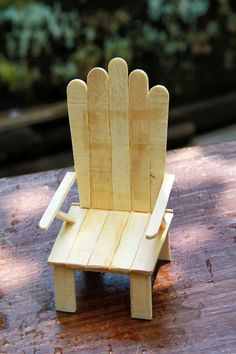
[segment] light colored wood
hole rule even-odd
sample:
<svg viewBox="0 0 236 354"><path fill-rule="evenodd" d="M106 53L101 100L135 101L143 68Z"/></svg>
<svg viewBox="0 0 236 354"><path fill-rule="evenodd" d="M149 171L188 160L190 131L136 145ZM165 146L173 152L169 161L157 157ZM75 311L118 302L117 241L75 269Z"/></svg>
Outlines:
<svg viewBox="0 0 236 354"><path fill-rule="evenodd" d="M169 94L166 88L162 86L158 85L153 87L148 94L149 128L150 126L150 162L151 190L151 210L153 210L159 192L161 187L165 172L166 147L167 143L168 114L169 102Z"/></svg>
<svg viewBox="0 0 236 354"><path fill-rule="evenodd" d="M165 240L165 241L163 245L159 256L158 259L161 260L171 261L171 257L170 242L170 236L168 232Z"/></svg>
<svg viewBox="0 0 236 354"><path fill-rule="evenodd" d="M133 263L131 269L132 272L144 273L148 273L150 274L154 271L157 260L161 258L160 257L161 251L166 239L168 231L173 215L173 213L168 213L168 211L165 215L165 219L167 224L166 227L159 230L157 237L150 240L144 236L141 241Z"/></svg>
<svg viewBox="0 0 236 354"><path fill-rule="evenodd" d="M47 231L50 226L55 218L65 198L76 179L76 173L74 172L67 172L61 183L58 188L50 202L39 223L39 226L42 230Z"/></svg>
<svg viewBox="0 0 236 354"><path fill-rule="evenodd" d="M88 208L90 207L90 172L89 149L88 119L87 112L87 87L86 83L81 80L76 79L71 81L68 85L67 90L67 101L71 135L75 169L77 177L77 181L80 201L81 207Z"/></svg>
<svg viewBox="0 0 236 354"><path fill-rule="evenodd" d="M147 273L152 272L165 239L173 213L170 212L165 214L167 227L160 229L158 237L152 240L146 240L144 231L150 215L145 213L134 213L114 211L88 210L89 216L86 220L87 209L80 208L79 205L72 205L68 215L77 221L74 225L64 223L57 238L52 251L48 260L49 264L56 265L68 264L66 266L84 269L89 268L100 271L108 270L125 273L132 271Z"/></svg>
<svg viewBox="0 0 236 354"><path fill-rule="evenodd" d="M90 71L87 78L87 86L82 80L72 80L67 87L68 107L76 173L72 176L66 177L60 186L41 221L41 227L47 228L55 217L64 221L48 261L55 266L55 293L56 309L63 311L72 312L76 310L76 303L74 277L74 269L89 271L105 271L130 274L131 315L133 318L152 319L152 298L151 275L159 258L170 259L170 250L168 230L173 214L165 210L174 179L174 175L165 175L165 161L169 96L167 90L161 86L156 86L149 91L147 74L140 70L135 70L128 76L128 66L122 58L114 58L109 64L107 72L101 68L95 68ZM81 206L73 204L68 214L60 211L60 207L73 180L77 177Z"/></svg>
<svg viewBox="0 0 236 354"><path fill-rule="evenodd" d="M87 209L83 209L76 205L72 205L69 211L69 216L77 221L73 224L63 223L63 224L57 237L50 255L48 259L48 263L52 265L62 265L66 263L66 260L78 234L85 217L87 213Z"/></svg>
<svg viewBox="0 0 236 354"><path fill-rule="evenodd" d="M101 231L105 223L108 211L104 210L99 210L89 209L71 250L66 260L66 266L73 267L85 267L86 269L88 263L94 247Z"/></svg>
<svg viewBox="0 0 236 354"><path fill-rule="evenodd" d="M68 269L64 267L55 266L54 269L54 284L55 302L55 306L57 311L69 312L74 313L72 312L76 312L76 296L75 285L74 270L72 269Z"/></svg>
<svg viewBox="0 0 236 354"><path fill-rule="evenodd" d="M94 68L89 72L87 80L88 88L88 110L89 130L90 152L90 180L91 202L91 208L108 209L112 209L112 169L111 154L110 131L108 97L108 74L103 68Z"/></svg>
<svg viewBox="0 0 236 354"><path fill-rule="evenodd" d="M112 160L112 179L113 201L113 210L131 210L130 181L130 167L129 144L129 130L128 107L128 68L126 62L120 58L115 58L110 61L108 68L109 80L109 104L110 118L111 138Z"/></svg>
<svg viewBox="0 0 236 354"><path fill-rule="evenodd" d="M111 265L111 269L113 269L117 271L120 270L123 272L129 272L131 268L133 262L141 239L144 235L145 231L150 215L149 213L131 212L126 226L123 232L120 242L113 260Z"/></svg>
<svg viewBox="0 0 236 354"><path fill-rule="evenodd" d="M168 201L171 190L174 182L175 176L176 175L170 174L166 174L163 180L161 188L157 199L155 205L145 232L148 239L152 239L152 238L156 237L157 234L161 224Z"/></svg>
<svg viewBox="0 0 236 354"><path fill-rule="evenodd" d="M70 224L74 224L75 223L75 219L73 218L68 214L62 211L58 211L56 215L56 219L58 219L62 221L66 222Z"/></svg>
<svg viewBox="0 0 236 354"><path fill-rule="evenodd" d="M129 217L129 212L109 211L107 218L94 248L88 264L88 267L103 269L109 269L113 258L119 243L121 236L126 225Z"/></svg>
<svg viewBox="0 0 236 354"><path fill-rule="evenodd" d="M146 73L140 70L134 70L129 76L129 108L131 151L131 183L132 205L132 210L136 211L149 212L150 210L150 174L149 151L149 133L148 110L148 101L147 97L148 91L148 79Z"/></svg>
<svg viewBox="0 0 236 354"><path fill-rule="evenodd" d="M131 314L131 318L144 319L148 320L152 319L152 292L151 275L135 274L135 273L130 275L130 292Z"/></svg>

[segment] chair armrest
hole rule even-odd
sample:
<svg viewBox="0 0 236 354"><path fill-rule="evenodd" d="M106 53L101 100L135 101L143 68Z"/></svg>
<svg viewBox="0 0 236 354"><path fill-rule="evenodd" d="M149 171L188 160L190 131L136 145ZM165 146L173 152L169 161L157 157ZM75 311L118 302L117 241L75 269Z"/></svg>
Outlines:
<svg viewBox="0 0 236 354"><path fill-rule="evenodd" d="M165 174L160 191L158 196L152 213L147 226L145 234L147 239L151 239L155 238L158 232L161 225L162 221L168 201L171 190L174 182L175 176L174 174Z"/></svg>
<svg viewBox="0 0 236 354"><path fill-rule="evenodd" d="M41 219L39 223L39 227L46 232L54 220L56 218L69 222L74 222L74 220L65 213L59 210L70 189L75 181L76 177L76 173L74 172L67 172L50 202Z"/></svg>

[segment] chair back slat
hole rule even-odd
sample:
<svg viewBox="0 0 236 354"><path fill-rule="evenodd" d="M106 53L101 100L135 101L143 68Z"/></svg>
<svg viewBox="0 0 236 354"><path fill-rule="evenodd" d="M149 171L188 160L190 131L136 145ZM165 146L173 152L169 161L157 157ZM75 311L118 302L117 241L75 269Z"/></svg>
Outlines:
<svg viewBox="0 0 236 354"><path fill-rule="evenodd" d="M130 145L131 167L131 184L132 206L132 210L146 212L150 211L150 175L149 152L149 133L148 110L148 78L144 71L138 70L134 70L129 76L129 109L130 131Z"/></svg>
<svg viewBox="0 0 236 354"><path fill-rule="evenodd" d="M108 72L101 68L94 68L88 73L87 84L80 80L73 80L69 83L67 92L68 96L68 107L72 140L75 165L77 175L81 207L90 208L146 212L152 211L164 177L165 167L169 96L167 90L162 86L155 86L149 92L148 76L141 70L135 70L128 76L128 70L126 62L120 58L115 58L109 63Z"/></svg>
<svg viewBox="0 0 236 354"><path fill-rule="evenodd" d="M150 135L149 133L150 139L149 143L150 155L150 176L151 198L151 211L154 206L164 177L165 171L166 148L167 142L168 115L169 97L168 92L164 86L157 85L152 88L149 92L148 97L148 104Z"/></svg>
<svg viewBox="0 0 236 354"><path fill-rule="evenodd" d="M89 73L87 78L88 92L88 112L89 134L90 158L90 182L91 204L91 208L108 209L112 209L112 175L111 152L110 134L109 111L108 96L109 98L108 83L108 74L103 68L94 68Z"/></svg>
<svg viewBox="0 0 236 354"><path fill-rule="evenodd" d="M114 58L109 64L108 68L109 80L109 101L110 123L112 158L112 180L113 202L113 209L120 210L131 210L130 174L129 138L129 123L128 100L128 68L126 62L120 58Z"/></svg>
<svg viewBox="0 0 236 354"><path fill-rule="evenodd" d="M87 87L86 83L81 80L76 79L70 82L67 87L67 101L69 118L72 142L73 154L74 155L75 169L77 175L77 179L80 201L81 206L86 208L90 208L90 170L89 147L88 121L87 110Z"/></svg>

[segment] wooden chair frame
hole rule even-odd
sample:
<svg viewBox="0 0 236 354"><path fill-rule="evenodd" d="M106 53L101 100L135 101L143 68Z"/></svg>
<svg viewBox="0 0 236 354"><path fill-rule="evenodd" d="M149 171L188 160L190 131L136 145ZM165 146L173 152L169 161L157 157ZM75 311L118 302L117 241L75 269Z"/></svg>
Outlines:
<svg viewBox="0 0 236 354"><path fill-rule="evenodd" d="M109 63L108 72L101 68L93 68L88 75L87 86L82 80L72 80L67 87L68 107L75 165L75 172L67 172L39 223L40 228L47 231L55 218L62 220L63 224L48 261L54 268L55 297L56 309L60 311L76 312L76 299L74 277L74 271L78 269L88 271L104 271L118 273L126 273L130 275L131 318L152 319L152 295L151 276L158 259L170 260L170 240L168 231L173 215L172 210L166 208L174 180L174 175L165 173L165 163L169 93L162 85L154 86L149 92L147 75L142 70L134 70L128 77L128 66L122 58L115 58ZM71 187L76 180L78 184L80 203L73 203L68 213L62 212L60 209Z"/></svg>

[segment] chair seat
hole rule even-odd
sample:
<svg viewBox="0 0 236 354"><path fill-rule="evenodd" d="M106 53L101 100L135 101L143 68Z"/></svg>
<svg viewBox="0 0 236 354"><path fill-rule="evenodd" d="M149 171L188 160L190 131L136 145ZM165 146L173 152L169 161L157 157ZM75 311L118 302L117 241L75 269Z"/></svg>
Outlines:
<svg viewBox="0 0 236 354"><path fill-rule="evenodd" d="M81 209L79 205L73 202L68 214L77 221L73 224L63 223L48 260L49 264L54 265L61 265L75 269L94 271L104 271L122 273L129 273L134 272L147 274L151 274L154 269L163 244L166 238L168 230L173 214L167 210L165 213L165 227L161 227L157 237L151 240L146 239L145 230L151 215L150 213L136 212L102 210L98 209Z"/></svg>

